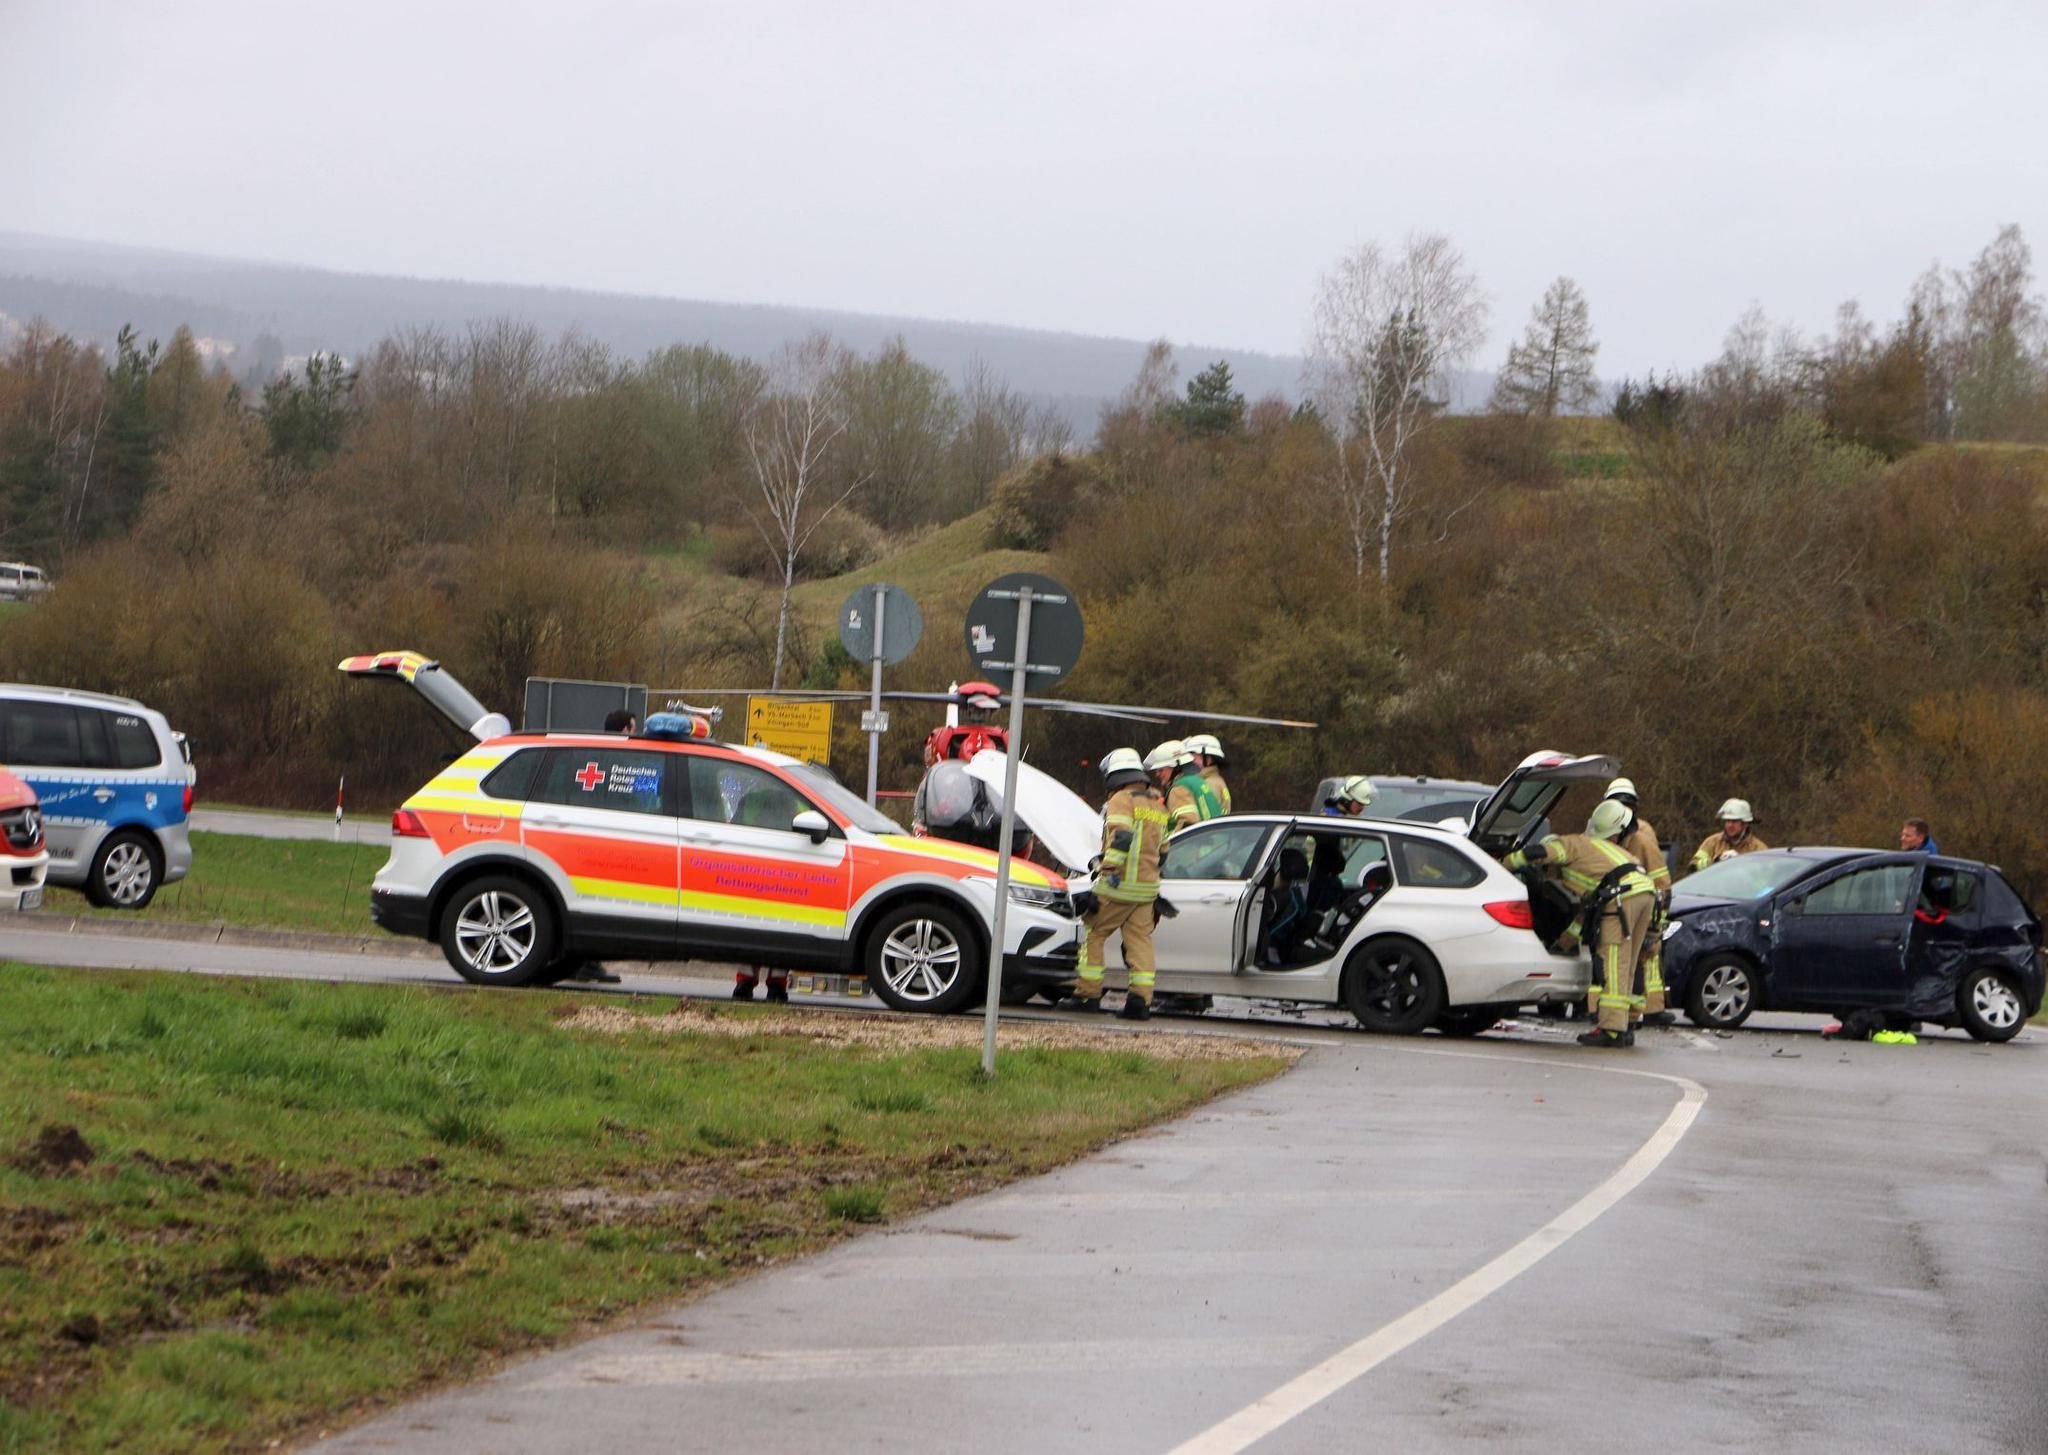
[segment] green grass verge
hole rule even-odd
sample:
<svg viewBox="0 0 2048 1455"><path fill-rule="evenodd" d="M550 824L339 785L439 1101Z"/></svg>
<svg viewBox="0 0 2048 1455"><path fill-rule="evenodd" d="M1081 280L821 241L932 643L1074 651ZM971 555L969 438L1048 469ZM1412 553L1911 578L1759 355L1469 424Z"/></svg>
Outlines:
<svg viewBox="0 0 2048 1455"><path fill-rule="evenodd" d="M291 929L309 932L362 935L370 933L368 882L387 859L389 850L380 845L270 839L193 831L193 869L185 879L162 888L144 911L94 910L81 892L52 886L44 907L55 912L114 917L125 921L220 922L234 927Z"/></svg>
<svg viewBox="0 0 2048 1455"><path fill-rule="evenodd" d="M0 965L0 1439L3 1450L248 1450L328 1424L622 1314L818 1247L850 1231L1059 1164L1113 1136L1279 1070L1281 1059L1173 1061L1121 1050L1014 1049L985 1083L975 1049L869 1049L785 1036L599 1034L556 1024L570 997L204 979ZM66 1127L75 1129L91 1160L68 1164ZM653 1020L668 1001L627 1007Z"/></svg>

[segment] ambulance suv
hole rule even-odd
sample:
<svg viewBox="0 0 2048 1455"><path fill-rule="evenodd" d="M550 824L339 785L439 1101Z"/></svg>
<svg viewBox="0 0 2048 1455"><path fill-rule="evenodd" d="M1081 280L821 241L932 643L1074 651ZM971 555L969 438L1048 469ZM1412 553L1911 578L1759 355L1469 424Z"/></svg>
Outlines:
<svg viewBox="0 0 2048 1455"><path fill-rule="evenodd" d="M387 931L438 941L453 969L474 983L513 986L554 983L585 959L708 960L864 974L875 993L893 1008L943 1013L964 1009L984 993L996 889L996 856L981 849L912 837L818 768L773 752L708 741L598 734L513 734L433 662L415 653L388 653L342 662L350 675L403 679L477 742L394 813L392 855L372 884L372 918ZM1021 860L1013 864L1003 952L1007 974L1037 978L1075 966L1078 928L1064 878Z"/></svg>

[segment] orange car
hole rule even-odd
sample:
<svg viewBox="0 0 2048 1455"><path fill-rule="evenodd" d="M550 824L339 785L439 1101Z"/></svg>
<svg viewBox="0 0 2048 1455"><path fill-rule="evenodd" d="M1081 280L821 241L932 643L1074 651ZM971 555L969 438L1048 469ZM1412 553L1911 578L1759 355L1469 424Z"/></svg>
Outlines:
<svg viewBox="0 0 2048 1455"><path fill-rule="evenodd" d="M0 767L0 913L38 909L42 905L49 857L37 796L27 783Z"/></svg>
<svg viewBox="0 0 2048 1455"><path fill-rule="evenodd" d="M715 960L864 974L875 993L894 1008L944 1013L964 1008L983 993L995 899L996 855L981 849L910 836L822 770L776 753L704 740L701 722L652 720L642 735L510 734L435 664L412 653L344 661L344 672L406 679L480 742L409 798L393 816L393 852L372 886L372 919L391 932L436 940L457 972L477 984L551 984L586 959ZM1079 928L1063 877L1022 860L1013 863L1004 947L1005 983L1021 989L1072 979Z"/></svg>

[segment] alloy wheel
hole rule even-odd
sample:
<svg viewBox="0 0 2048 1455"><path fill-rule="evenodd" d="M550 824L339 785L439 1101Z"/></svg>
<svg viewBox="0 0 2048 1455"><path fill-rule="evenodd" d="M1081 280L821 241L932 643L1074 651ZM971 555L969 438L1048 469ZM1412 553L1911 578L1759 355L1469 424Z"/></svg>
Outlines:
<svg viewBox="0 0 2048 1455"><path fill-rule="evenodd" d="M138 904L146 897L152 881L154 870L147 850L139 843L125 841L115 845L107 852L102 872L102 879L109 899L117 906L128 907Z"/></svg>
<svg viewBox="0 0 2048 1455"><path fill-rule="evenodd" d="M459 951L471 968L484 975L498 974L518 967L533 953L538 930L532 909L515 895L493 889L475 897L463 906L457 920L456 939Z"/></svg>
<svg viewBox="0 0 2048 1455"><path fill-rule="evenodd" d="M920 918L907 921L892 931L882 943L880 955L882 973L890 988L907 1001L931 1001L951 987L960 970L961 947L949 928L933 920Z"/></svg>

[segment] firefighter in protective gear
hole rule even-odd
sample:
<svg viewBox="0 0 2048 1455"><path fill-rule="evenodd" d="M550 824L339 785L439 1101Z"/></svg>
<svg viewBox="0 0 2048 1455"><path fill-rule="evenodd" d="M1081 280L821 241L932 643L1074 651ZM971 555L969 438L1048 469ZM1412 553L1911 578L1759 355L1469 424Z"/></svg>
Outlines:
<svg viewBox="0 0 2048 1455"><path fill-rule="evenodd" d="M1650 877L1657 896L1657 912L1639 964L1638 992L1644 996L1643 1022L1660 1026L1675 1024L1676 1016L1666 1008L1666 994L1661 972L1661 944L1672 892L1672 877L1653 826L1639 815L1637 790L1631 780L1618 777L1609 784L1605 798L1621 804L1629 811L1629 819L1618 839L1621 846ZM1597 990L1589 987L1588 1017L1597 1013Z"/></svg>
<svg viewBox="0 0 2048 1455"><path fill-rule="evenodd" d="M1690 862L1691 871L1696 872L1715 862L1770 847L1750 829L1755 817L1747 799L1731 798L1722 803L1717 816L1722 820L1722 830L1704 840Z"/></svg>
<svg viewBox="0 0 2048 1455"><path fill-rule="evenodd" d="M1110 936L1119 935L1128 977L1128 992L1122 1013L1126 1019L1148 1019L1156 973L1152 945L1154 916L1169 825L1167 810L1134 749L1119 748L1105 755L1100 764L1109 798L1104 807L1103 841L1094 886L1097 903L1086 919L1087 933L1077 969L1077 984L1061 1006L1093 1010L1100 1005L1104 989L1105 955Z"/></svg>
<svg viewBox="0 0 2048 1455"><path fill-rule="evenodd" d="M1175 764L1168 788L1167 802L1172 831L1176 832L1190 824L1221 816L1225 811L1222 802L1201 771L1195 753L1183 744L1183 751Z"/></svg>
<svg viewBox="0 0 2048 1455"><path fill-rule="evenodd" d="M1594 931L1593 953L1602 978L1597 1027L1577 1039L1582 1046L1616 1048L1635 1044L1631 1021L1641 1013L1642 1000L1634 994L1635 970L1654 915L1655 893L1649 877L1614 840L1626 825L1629 814L1622 804L1608 799L1596 807L1583 834L1546 837L1535 845L1509 853L1502 862L1512 871L1533 868L1557 879L1579 899L1583 914L1568 933L1580 939L1589 925Z"/></svg>
<svg viewBox="0 0 2048 1455"><path fill-rule="evenodd" d="M1181 740L1168 740L1155 746L1142 762L1154 785L1166 800L1171 832L1199 821L1203 815L1190 785L1183 780L1192 758Z"/></svg>
<svg viewBox="0 0 2048 1455"><path fill-rule="evenodd" d="M1220 805L1221 813L1227 815L1233 811L1230 791L1222 771L1226 756L1219 739L1212 734L1202 733L1184 739L1185 745L1194 755L1203 777L1210 787Z"/></svg>
<svg viewBox="0 0 2048 1455"><path fill-rule="evenodd" d="M1325 813L1338 816L1361 816L1374 797L1370 779L1365 775L1353 775L1346 778L1325 802Z"/></svg>

